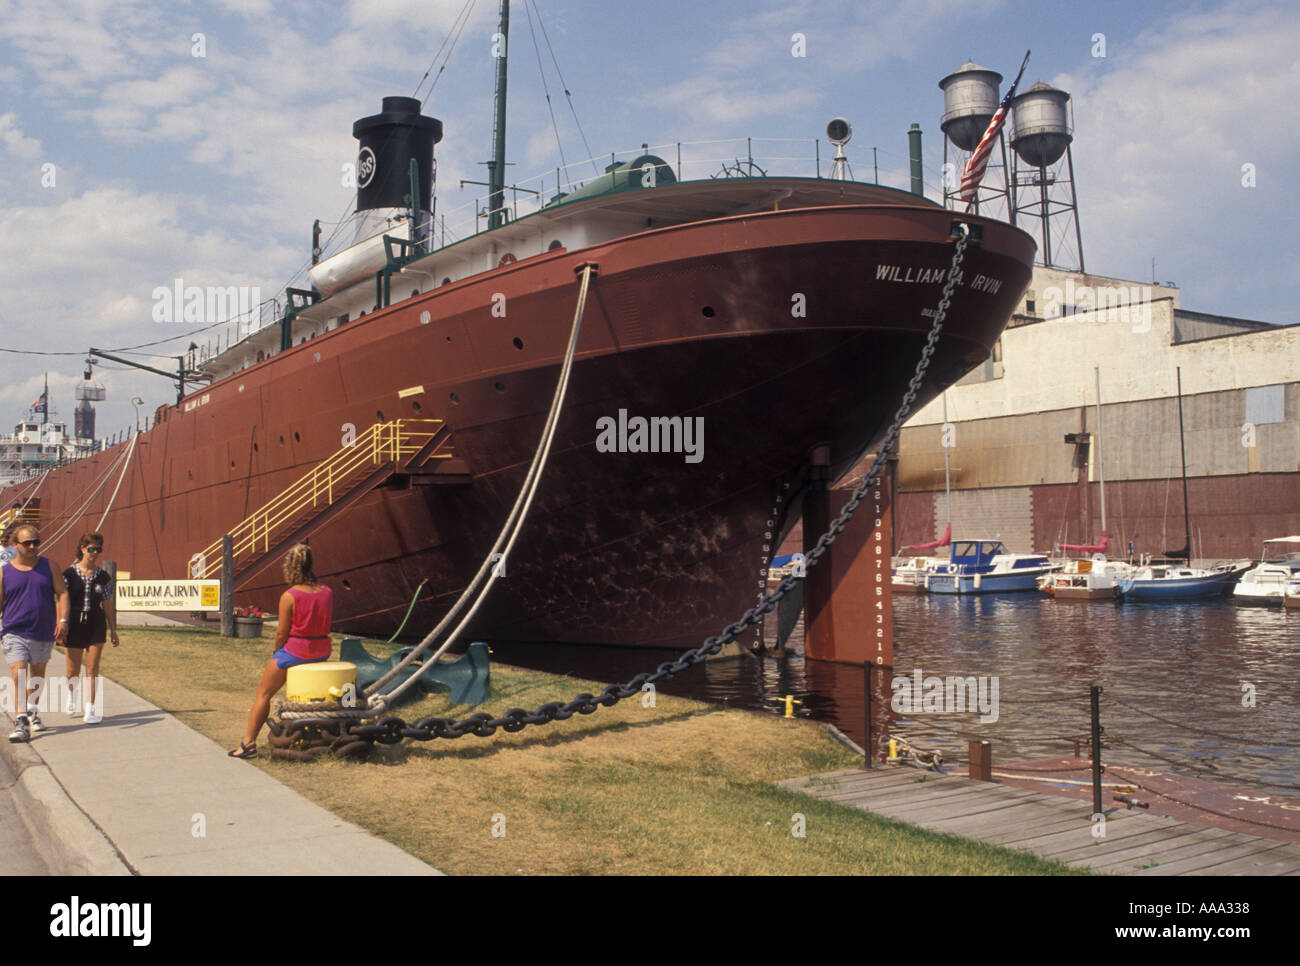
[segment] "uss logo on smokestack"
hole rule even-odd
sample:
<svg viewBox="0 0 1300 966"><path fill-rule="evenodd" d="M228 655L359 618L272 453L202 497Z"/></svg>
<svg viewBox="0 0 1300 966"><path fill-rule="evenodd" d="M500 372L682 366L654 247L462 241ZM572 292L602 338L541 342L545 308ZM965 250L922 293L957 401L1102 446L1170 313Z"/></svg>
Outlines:
<svg viewBox="0 0 1300 966"><path fill-rule="evenodd" d="M151 941L151 903L81 903L78 896L73 895L69 903L57 903L51 906L50 935L57 938L131 938L134 946L148 946Z"/></svg>

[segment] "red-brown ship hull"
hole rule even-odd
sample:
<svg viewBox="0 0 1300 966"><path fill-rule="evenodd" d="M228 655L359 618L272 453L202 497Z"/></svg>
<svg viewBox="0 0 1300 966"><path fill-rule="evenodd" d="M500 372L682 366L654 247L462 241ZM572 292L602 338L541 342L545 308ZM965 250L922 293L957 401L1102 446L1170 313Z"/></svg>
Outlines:
<svg viewBox="0 0 1300 966"><path fill-rule="evenodd" d="M448 607L478 567L507 515L538 441L570 329L577 294L576 267L590 261L599 266L586 307L574 373L549 465L522 536L470 632L485 639L652 645L695 643L737 617L759 593L774 498L796 479L813 445L829 443L834 473L843 472L885 432L916 364L951 257L951 212L925 206L840 206L739 216L651 231L575 252L557 251L441 287L342 326L194 393L141 436L103 529L109 557L134 577L185 576L189 558L344 443L350 427L410 416L443 418L451 425L454 454L468 465L471 483L380 488L311 537L321 575L335 590L335 630L391 633L423 580L430 581L407 630L422 631ZM986 356L1029 281L1034 245L1026 234L996 222L968 218L983 226L983 239L971 247L917 408ZM117 447L50 474L40 488L46 534L67 527L49 551L57 562L70 560L78 533L100 520L116 480L105 475L122 451ZM703 460L688 463L683 453L598 452L597 419L630 415L703 417ZM235 597L271 610L283 584L274 565L249 581Z"/></svg>

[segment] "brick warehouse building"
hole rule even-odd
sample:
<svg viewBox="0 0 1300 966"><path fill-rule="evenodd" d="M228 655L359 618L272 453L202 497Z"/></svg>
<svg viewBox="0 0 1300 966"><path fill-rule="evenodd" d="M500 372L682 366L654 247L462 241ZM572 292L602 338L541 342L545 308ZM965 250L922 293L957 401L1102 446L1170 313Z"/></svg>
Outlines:
<svg viewBox="0 0 1300 966"><path fill-rule="evenodd" d="M1176 373L1181 368L1192 551L1198 561L1258 556L1263 539L1300 532L1300 328L1182 311L1177 289L1038 267L1030 288L990 359L946 393L949 432L944 434L943 398L919 411L905 426L900 440L895 511L895 548L937 539L945 529L944 438L949 442L953 537L996 537L1014 551L1049 550L1057 543L1092 543L1101 537L1099 465L1104 476L1111 555L1162 552L1185 543ZM1097 367L1100 376L1101 430L1097 429Z"/></svg>

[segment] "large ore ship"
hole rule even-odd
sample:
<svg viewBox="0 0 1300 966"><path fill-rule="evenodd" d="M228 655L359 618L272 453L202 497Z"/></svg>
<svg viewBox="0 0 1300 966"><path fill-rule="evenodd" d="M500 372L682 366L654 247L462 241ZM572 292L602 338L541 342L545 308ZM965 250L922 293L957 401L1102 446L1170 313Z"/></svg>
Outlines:
<svg viewBox="0 0 1300 966"><path fill-rule="evenodd" d="M207 383L156 411L151 428L121 443L43 475L38 494L50 557L70 561L79 532L100 522L116 565L138 579L215 572L209 549L223 534L377 422L439 418L449 431L440 461L377 479L330 511L309 533L321 577L335 592L335 630L385 635L396 628L423 583L408 629L424 631L445 612L483 561L515 499L542 432L571 330L582 265L595 265L570 384L548 465L521 536L468 633L482 639L651 646L699 643L752 604L767 548L778 543L769 523L776 496L797 491L812 448L828 446L833 476L844 472L883 436L921 352L952 257L956 221L976 231L917 408L986 357L1028 284L1035 246L1026 233L991 219L955 214L913 193L839 178L760 175L692 180L656 155L613 164L600 178L513 218L495 165L484 230L441 245L431 212L432 149L443 131L414 98L386 97L380 114L355 122L360 146L355 242L312 267L311 289L289 290L272 324L253 328L199 366ZM637 445L598 445L602 427L631 425L636 417L689 420L702 431L689 452L639 452ZM238 571L235 601L273 610L283 584L269 556L258 569ZM38 485L30 482L0 493L1 507L26 500Z"/></svg>

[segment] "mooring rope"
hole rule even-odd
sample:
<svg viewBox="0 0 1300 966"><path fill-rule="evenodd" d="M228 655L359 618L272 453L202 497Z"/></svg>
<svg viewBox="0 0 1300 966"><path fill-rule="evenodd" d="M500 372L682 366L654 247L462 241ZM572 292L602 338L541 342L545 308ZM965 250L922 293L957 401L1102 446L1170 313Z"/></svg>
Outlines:
<svg viewBox="0 0 1300 966"><path fill-rule="evenodd" d="M98 480L98 486L93 482L87 486L87 491L93 486L93 490L70 514L65 523L52 534L42 536L42 540L46 543L52 543L66 534L81 517L92 501L102 490L113 472L127 457L129 453L134 447L138 433L132 439L131 447L118 456L105 470Z"/></svg>
<svg viewBox="0 0 1300 966"><path fill-rule="evenodd" d="M133 453L139 436L139 431L132 438L131 445L127 453L125 462L115 488L105 509L103 514L95 528L96 532L101 529L106 518L111 510L117 496L130 464Z"/></svg>
<svg viewBox="0 0 1300 966"><path fill-rule="evenodd" d="M407 680L387 694L382 694L381 689L426 652L473 598L465 617L427 661L436 661L456 640L486 598L492 584L483 581L507 560L529 511L549 455L570 378L594 264L583 264L578 298L565 357L539 445L516 500L497 538L478 571L457 602L425 639L397 665L368 687L365 692L373 713L381 711L403 694L418 680L420 671L411 674Z"/></svg>

